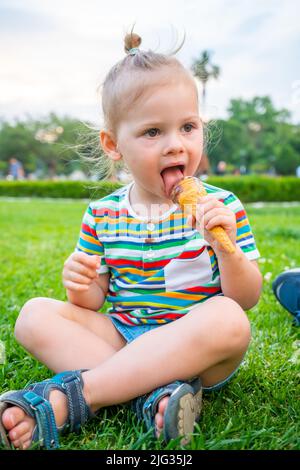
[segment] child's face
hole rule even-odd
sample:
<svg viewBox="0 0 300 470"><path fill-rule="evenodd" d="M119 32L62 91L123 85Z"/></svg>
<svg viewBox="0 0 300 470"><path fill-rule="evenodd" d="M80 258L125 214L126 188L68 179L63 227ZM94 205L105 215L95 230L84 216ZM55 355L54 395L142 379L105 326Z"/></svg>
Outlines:
<svg viewBox="0 0 300 470"><path fill-rule="evenodd" d="M170 199L170 192L168 187L172 181L172 175L168 182L162 176L162 171L169 167L178 166L184 176L193 175L196 171L201 159L203 144L203 132L202 123L199 115L196 91L192 83L186 78L176 83L172 83L159 87L152 87L140 97L138 101L126 115L126 119L119 124L117 136L117 143L119 151L132 174L141 196L147 201L165 202ZM174 167L169 173L173 174L173 179L179 176Z"/></svg>

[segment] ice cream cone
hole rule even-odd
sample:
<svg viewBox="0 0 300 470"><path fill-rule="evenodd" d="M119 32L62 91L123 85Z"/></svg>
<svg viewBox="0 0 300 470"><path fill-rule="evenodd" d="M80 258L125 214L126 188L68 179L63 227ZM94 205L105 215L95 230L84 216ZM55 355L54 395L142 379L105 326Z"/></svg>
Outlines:
<svg viewBox="0 0 300 470"><path fill-rule="evenodd" d="M179 204L181 208L191 214L196 218L196 210L197 202L198 198L207 195L206 190L200 180L194 177L185 177L172 189L171 197L175 203ZM235 248L227 234L224 229L220 226L216 226L209 230L212 235L228 253L235 253Z"/></svg>

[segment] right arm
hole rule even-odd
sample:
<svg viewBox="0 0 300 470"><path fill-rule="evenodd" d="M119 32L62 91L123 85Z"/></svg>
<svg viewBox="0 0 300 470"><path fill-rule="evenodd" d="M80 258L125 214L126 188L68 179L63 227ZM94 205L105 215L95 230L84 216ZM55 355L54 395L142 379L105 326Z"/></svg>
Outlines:
<svg viewBox="0 0 300 470"><path fill-rule="evenodd" d="M110 273L99 274L95 271L100 267L100 257L96 255L91 255L81 252L76 252L71 254L64 264L63 273L63 284L66 289L67 297L70 302L81 307L96 311L100 309L104 303L108 289Z"/></svg>

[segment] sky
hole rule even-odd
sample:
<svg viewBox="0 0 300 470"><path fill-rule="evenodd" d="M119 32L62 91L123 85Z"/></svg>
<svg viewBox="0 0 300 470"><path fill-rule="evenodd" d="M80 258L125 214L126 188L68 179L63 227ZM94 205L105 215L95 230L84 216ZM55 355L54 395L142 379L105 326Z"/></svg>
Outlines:
<svg viewBox="0 0 300 470"><path fill-rule="evenodd" d="M221 68L220 79L210 81L207 87L207 100L206 113L209 118L226 118L228 106L232 98L250 99L255 96L269 95L277 108L287 108L291 113L291 121L300 124L300 0L154 0L148 1L122 0L0 0L0 117L8 120L23 119L29 115L34 118L45 116L51 111L61 116L66 115L89 121L101 126L101 98L98 89L110 68L125 56L123 45L123 37L135 23L135 30L143 39L141 49L152 49L166 54L179 44L185 33L186 37L182 48L176 56L188 69L205 48L211 52L212 62Z"/></svg>

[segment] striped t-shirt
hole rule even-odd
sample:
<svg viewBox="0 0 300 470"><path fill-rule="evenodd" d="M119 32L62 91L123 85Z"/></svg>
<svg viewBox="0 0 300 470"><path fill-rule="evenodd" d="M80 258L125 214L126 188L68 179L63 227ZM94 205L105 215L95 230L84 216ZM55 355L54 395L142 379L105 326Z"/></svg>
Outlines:
<svg viewBox="0 0 300 470"><path fill-rule="evenodd" d="M101 273L110 272L109 290L106 299L112 306L107 312L124 323L130 325L150 323L166 323L177 319L188 312L191 308L213 296L222 294L217 259L213 250L198 231L189 225L182 210L176 205L155 220L150 221L136 214L130 204L129 193L133 182L107 196L90 204L84 215L80 235L76 249L91 255L95 254L101 257ZM237 225L237 243L250 260L257 259L259 255L244 207L234 193L203 183L208 193L212 194L235 213Z"/></svg>

